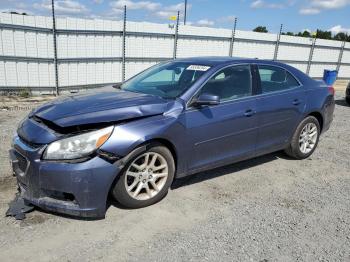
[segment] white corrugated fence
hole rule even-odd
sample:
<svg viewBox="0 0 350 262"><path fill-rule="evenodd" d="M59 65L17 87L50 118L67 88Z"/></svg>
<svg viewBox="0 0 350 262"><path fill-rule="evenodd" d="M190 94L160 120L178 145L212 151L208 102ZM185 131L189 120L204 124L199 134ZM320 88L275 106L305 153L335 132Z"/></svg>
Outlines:
<svg viewBox="0 0 350 262"><path fill-rule="evenodd" d="M163 24L127 21L125 31L125 49L123 47L123 21L98 20L71 18L56 18L57 40L58 81L60 89L72 89L118 82L123 80L123 51L125 51L125 79L160 61L172 58L176 47L176 58L196 56L228 56L232 45L232 56L265 59L273 59L276 54L278 60L294 66L316 78L321 78L324 69L339 70L339 78L350 79L350 43L336 41L288 36L282 34L278 42L278 34L262 33L236 30L233 38L232 30L227 29L209 28L179 25L177 41L174 45L176 28ZM55 73L52 22L52 17L17 15L4 13L0 13L0 91L11 91L29 88L35 91L45 93L55 92Z"/></svg>

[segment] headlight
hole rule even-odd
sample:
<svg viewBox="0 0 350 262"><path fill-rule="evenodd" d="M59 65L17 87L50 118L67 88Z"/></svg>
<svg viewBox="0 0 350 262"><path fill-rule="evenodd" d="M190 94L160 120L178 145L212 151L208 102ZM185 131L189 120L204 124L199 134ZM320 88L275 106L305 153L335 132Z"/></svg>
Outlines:
<svg viewBox="0 0 350 262"><path fill-rule="evenodd" d="M109 127L103 129L71 137L54 142L50 144L46 149L44 153L43 158L47 160L67 160L78 159L89 155L104 144L108 139L112 133L114 127Z"/></svg>

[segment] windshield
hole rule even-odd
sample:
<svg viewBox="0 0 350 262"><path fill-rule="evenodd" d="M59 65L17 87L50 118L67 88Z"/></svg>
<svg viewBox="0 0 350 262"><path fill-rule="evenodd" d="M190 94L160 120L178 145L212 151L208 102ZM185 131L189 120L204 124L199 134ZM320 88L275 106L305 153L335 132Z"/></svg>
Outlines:
<svg viewBox="0 0 350 262"><path fill-rule="evenodd" d="M121 87L121 89L129 91L142 93L160 96L164 98L176 98L195 83L206 71L210 69L210 66L200 65L192 64L194 63L178 62L173 61L160 64L150 68L124 83Z"/></svg>

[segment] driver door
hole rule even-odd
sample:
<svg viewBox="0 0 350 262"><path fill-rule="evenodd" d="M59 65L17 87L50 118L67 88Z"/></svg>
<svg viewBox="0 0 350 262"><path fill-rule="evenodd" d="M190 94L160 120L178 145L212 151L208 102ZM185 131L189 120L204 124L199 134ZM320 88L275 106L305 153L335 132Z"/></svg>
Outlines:
<svg viewBox="0 0 350 262"><path fill-rule="evenodd" d="M220 96L220 104L211 106L194 107L190 107L184 112L182 120L187 129L187 137L189 145L192 149L188 163L188 167L189 171L199 170L208 166L219 165L249 157L254 155L257 136L256 105L256 100L253 95L252 74L250 65L235 65L221 70L212 77L201 89L195 97L205 93Z"/></svg>

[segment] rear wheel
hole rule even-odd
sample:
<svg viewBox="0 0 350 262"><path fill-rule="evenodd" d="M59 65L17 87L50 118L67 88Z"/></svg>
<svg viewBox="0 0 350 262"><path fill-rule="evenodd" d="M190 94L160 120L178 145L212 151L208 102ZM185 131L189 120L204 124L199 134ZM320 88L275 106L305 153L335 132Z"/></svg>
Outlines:
<svg viewBox="0 0 350 262"><path fill-rule="evenodd" d="M300 123L293 136L291 142L289 146L285 151L288 155L294 158L299 159L304 159L308 157L313 153L316 148L318 144L320 132L320 125L317 119L312 116L308 116Z"/></svg>
<svg viewBox="0 0 350 262"><path fill-rule="evenodd" d="M139 208L151 205L161 200L166 195L174 177L175 169L174 160L170 151L166 147L159 145L155 145L150 147L147 151L140 154L135 157L125 166L124 171L112 191L114 198L122 205L129 208Z"/></svg>
<svg viewBox="0 0 350 262"><path fill-rule="evenodd" d="M350 106L350 97L346 97L346 101Z"/></svg>

